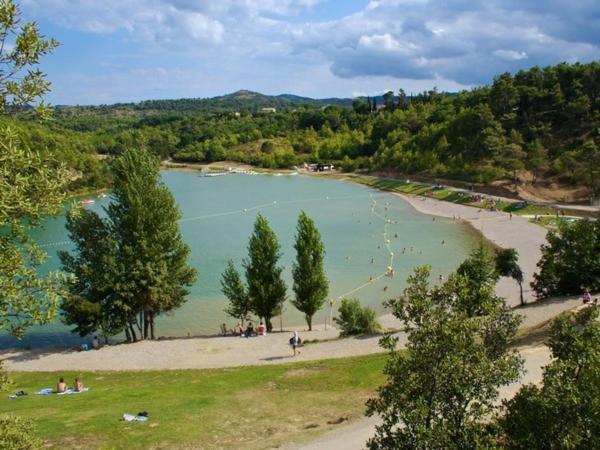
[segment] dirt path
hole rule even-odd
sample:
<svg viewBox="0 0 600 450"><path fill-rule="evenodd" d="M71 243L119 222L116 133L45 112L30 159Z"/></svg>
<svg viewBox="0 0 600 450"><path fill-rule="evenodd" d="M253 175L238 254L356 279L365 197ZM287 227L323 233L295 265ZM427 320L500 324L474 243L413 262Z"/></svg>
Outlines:
<svg viewBox="0 0 600 450"><path fill-rule="evenodd" d="M254 338L226 337L177 339L141 342L134 344L125 344L105 347L99 350L82 352L73 351L39 350L7 351L0 352L0 359L4 359L7 369L17 371L52 371L75 370L83 371L106 370L198 369L219 368L252 365L278 364L296 361L306 361L363 355L381 352L378 336L338 339L339 334L337 330L331 328L327 330L317 329L311 332L299 330L303 340L322 340L302 347L300 355L294 357L288 343L291 332L278 333ZM576 297L559 299L537 303L516 310L526 317L523 326L528 327L541 323L565 310L570 309L580 304L580 299ZM398 328L400 324L392 315L386 315L381 318L384 325L389 328ZM400 334L400 344L404 343L404 336Z"/></svg>

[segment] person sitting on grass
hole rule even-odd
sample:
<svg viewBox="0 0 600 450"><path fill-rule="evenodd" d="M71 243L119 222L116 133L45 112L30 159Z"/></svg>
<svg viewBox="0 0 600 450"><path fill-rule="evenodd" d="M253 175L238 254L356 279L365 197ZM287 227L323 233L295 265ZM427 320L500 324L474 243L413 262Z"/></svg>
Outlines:
<svg viewBox="0 0 600 450"><path fill-rule="evenodd" d="M234 334L240 336L244 334L244 330L242 325L239 321L234 330Z"/></svg>
<svg viewBox="0 0 600 450"><path fill-rule="evenodd" d="M245 333L245 337L248 337L246 338L256 335L252 322L248 322L248 324Z"/></svg>
<svg viewBox="0 0 600 450"><path fill-rule="evenodd" d="M63 377L60 377L59 382L57 385L57 393L62 393L66 392L67 388L67 386L65 382Z"/></svg>
<svg viewBox="0 0 600 450"><path fill-rule="evenodd" d="M83 383L78 379L80 378L75 378L74 385L74 390L78 392L79 392L83 391L84 387Z"/></svg>
<svg viewBox="0 0 600 450"><path fill-rule="evenodd" d="M223 323L220 328L221 330L221 334L222 336L226 336L228 333L227 327L225 323Z"/></svg>
<svg viewBox="0 0 600 450"><path fill-rule="evenodd" d="M260 323L257 330L258 335L266 335L266 329L265 325L261 322Z"/></svg>

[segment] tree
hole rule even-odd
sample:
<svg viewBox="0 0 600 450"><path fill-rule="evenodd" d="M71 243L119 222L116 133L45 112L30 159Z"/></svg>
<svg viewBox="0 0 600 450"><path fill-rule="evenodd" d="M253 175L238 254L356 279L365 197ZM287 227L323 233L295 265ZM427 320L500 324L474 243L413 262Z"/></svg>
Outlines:
<svg viewBox="0 0 600 450"><path fill-rule="evenodd" d="M495 306L494 291L498 276L493 258L482 244L473 251L466 260L461 263L456 272L464 277L469 286L461 299L464 304L465 310L469 316L473 316L486 314L488 309Z"/></svg>
<svg viewBox="0 0 600 450"><path fill-rule="evenodd" d="M41 218L60 211L68 178L66 170L54 160L44 157L20 143L17 134L9 128L1 127L0 132L0 231L0 326L0 330L6 330L20 338L28 327L49 322L54 316L60 300L64 275L57 272L50 273L45 277L39 277L35 269L46 259L45 253L28 236L27 229L39 224ZM42 71L30 69L37 64L42 56L51 52L58 43L54 40L47 41L42 38L36 25L32 22L28 22L19 27L21 12L12 0L0 0L0 115L11 113L38 100L36 110L40 117L47 116L48 110L41 99L50 87ZM13 449L30 449L41 448L42 441L34 436L34 425L28 420L8 415L0 417L0 448ZM0 391L8 385L8 379L0 364Z"/></svg>
<svg viewBox="0 0 600 450"><path fill-rule="evenodd" d="M518 284L520 289L520 301L522 305L524 304L523 287L524 276L522 271L518 264L518 252L512 248L502 249L497 250L494 258L496 270L500 276L513 278Z"/></svg>
<svg viewBox="0 0 600 450"><path fill-rule="evenodd" d="M0 130L0 227L3 231L0 237L0 329L8 329L14 336L22 336L26 328L32 325L47 323L54 317L60 297L64 276L56 271L40 278L35 269L46 259L46 254L28 236L26 230L37 225L43 216L59 213L64 196L64 188L68 181L67 171L53 159L44 157L21 143L18 135L12 130L3 126ZM57 41L43 39L36 24L32 22L20 24L21 10L10 0L0 0L0 115L5 115L30 105L49 91L50 85L44 79L44 74L33 67L39 63L41 57L49 53L58 45ZM39 101L37 111L44 117L48 111L43 102Z"/></svg>
<svg viewBox="0 0 600 450"><path fill-rule="evenodd" d="M328 281L324 272L323 261L325 251L320 234L314 222L303 210L298 218L296 242L294 247L296 251L296 260L293 265L292 271L293 279L293 288L295 295L292 303L300 312L304 313L309 330L312 330L312 317L324 305L328 292Z"/></svg>
<svg viewBox="0 0 600 450"><path fill-rule="evenodd" d="M229 260L225 271L222 275L221 285L223 294L228 298L230 305L224 310L228 315L236 319L240 320L243 326L245 320L248 320L252 305L240 275L235 266L233 261Z"/></svg>
<svg viewBox="0 0 600 450"><path fill-rule="evenodd" d="M282 268L277 266L280 255L280 246L277 238L264 216L259 213L254 225L254 230L249 240L248 249L248 259L244 260L243 264L246 274L246 282L248 289L248 294L255 314L264 320L268 333L272 330L271 319L285 300L286 292L286 286L281 276Z"/></svg>
<svg viewBox="0 0 600 450"><path fill-rule="evenodd" d="M121 320L126 326L125 330L131 339L136 340L135 326L143 339L155 339L155 318L162 313L174 310L185 302L185 297L196 276L196 271L186 263L190 250L183 240L178 227L180 212L170 191L160 180L159 164L157 158L142 150L127 150L116 159L111 167L114 183L111 203L105 210L107 218L103 219L89 214L73 215L69 223L69 231L76 244L76 254L61 254L65 269L74 270L86 280L80 284L72 283L68 286L72 296L66 306L65 313L68 319L75 321L82 317L71 313L87 309L82 301L99 304L103 323L118 327ZM77 324L80 330L89 329L100 322L87 320ZM97 236L99 249L89 249L95 242L88 240L90 236ZM103 276L93 276L95 271L104 271ZM91 318L96 312L91 310Z"/></svg>
<svg viewBox="0 0 600 450"><path fill-rule="evenodd" d="M600 291L600 220L593 220L585 218L571 223L564 221L559 222L558 231L550 231L547 235L547 244L542 245L542 257L537 266L540 270L534 274L534 280L532 286L538 297L543 298L558 295L572 295L581 293L586 289L593 291Z"/></svg>
<svg viewBox="0 0 600 450"><path fill-rule="evenodd" d="M509 345L517 330L520 320L502 301L489 298L485 303L491 305L485 315L473 316L469 310L473 284L465 275L451 274L443 286L429 287L430 268L421 266L408 279L407 302L402 298L390 300L387 305L402 323L407 336L406 351L397 350L398 338L388 336L382 340L382 346L391 352L384 371L388 381L378 390L378 396L368 401L367 415L380 414L383 424L376 426L376 435L368 441L368 447L372 449L456 448L469 449L493 447L495 437L488 428L489 417L495 412L499 387L517 381L523 364L516 351L509 349ZM494 278L490 277L487 283L492 283Z"/></svg>
<svg viewBox="0 0 600 450"><path fill-rule="evenodd" d="M76 325L72 331L84 337L99 330L106 339L123 331L127 323L127 313L123 311L116 299L115 281L120 277L117 261L117 242L111 232L108 221L103 220L97 213L83 209L74 209L69 212L66 225L70 239L77 248L77 253L58 252L64 270L74 275L74 279L69 287L70 293L62 304L63 320L67 325Z"/></svg>
<svg viewBox="0 0 600 450"><path fill-rule="evenodd" d="M351 299L343 299L338 310L340 316L333 319L340 326L342 335L346 336L377 333L382 329L378 321L374 310L367 307L361 307L359 300L355 298Z"/></svg>
<svg viewBox="0 0 600 450"><path fill-rule="evenodd" d="M510 449L588 449L600 447L600 402L600 327L598 306L590 306L576 313L566 313L556 318L551 327L550 347L553 359L544 369L542 386L526 385L509 401L505 403L506 413L499 422L504 433L506 447Z"/></svg>
<svg viewBox="0 0 600 450"><path fill-rule="evenodd" d="M33 22L27 22L21 25L21 12L18 6L11 0L0 0L0 114L31 107L33 103L37 102L36 111L42 117L47 116L50 111L43 102L43 96L50 91L50 84L45 78L45 74L35 67L40 61L41 57L51 53L60 44L54 39L46 40L41 34L37 25Z"/></svg>

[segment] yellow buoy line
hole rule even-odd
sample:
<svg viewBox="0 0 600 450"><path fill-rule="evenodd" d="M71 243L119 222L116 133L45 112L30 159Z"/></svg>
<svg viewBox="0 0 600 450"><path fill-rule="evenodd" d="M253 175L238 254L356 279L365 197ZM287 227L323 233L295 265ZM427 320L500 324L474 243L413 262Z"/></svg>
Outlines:
<svg viewBox="0 0 600 450"><path fill-rule="evenodd" d="M355 288L336 297L330 301L330 311L329 324L332 325L333 319L333 308L338 301L351 295L365 288L366 287L375 283L386 276L393 277L394 275L394 270L393 266L394 262L394 253L391 247L391 241L388 237L388 227L393 221L387 217L383 216L376 211L377 201L370 195L372 201L371 208L371 213L377 217L384 221L384 230L382 234L389 258L389 263L385 271L375 277L371 277L368 281Z"/></svg>
<svg viewBox="0 0 600 450"><path fill-rule="evenodd" d="M195 221L206 219L228 216L232 215L243 214L253 211L274 207L278 205L286 205L309 202L322 201L353 199L367 198L373 196L370 194L368 195L340 196L334 197L324 196L326 197L317 197L305 199L274 201L245 208L228 211L207 214L193 217L183 218L178 221L180 223ZM42 248L67 245L71 243L71 241L60 241L41 244L37 245Z"/></svg>

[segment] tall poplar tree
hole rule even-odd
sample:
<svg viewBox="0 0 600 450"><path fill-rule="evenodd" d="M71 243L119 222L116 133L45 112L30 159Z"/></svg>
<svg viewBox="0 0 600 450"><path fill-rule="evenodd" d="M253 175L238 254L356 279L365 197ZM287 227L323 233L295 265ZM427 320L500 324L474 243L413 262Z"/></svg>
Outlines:
<svg viewBox="0 0 600 450"><path fill-rule="evenodd" d="M295 262L292 269L293 279L293 288L295 296L291 303L304 314L309 330L312 330L312 319L314 315L325 303L329 288L323 265L323 260L325 252L319 231L314 222L303 210L298 218L296 242L294 247L297 253Z"/></svg>
<svg viewBox="0 0 600 450"><path fill-rule="evenodd" d="M248 249L248 259L243 264L245 269L249 297L255 314L264 320L268 332L272 330L271 320L285 300L286 292L286 286L281 276L282 267L276 266L281 255L280 250L280 245L276 236L264 216L259 213L254 225L254 230L249 240Z"/></svg>

